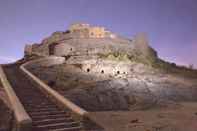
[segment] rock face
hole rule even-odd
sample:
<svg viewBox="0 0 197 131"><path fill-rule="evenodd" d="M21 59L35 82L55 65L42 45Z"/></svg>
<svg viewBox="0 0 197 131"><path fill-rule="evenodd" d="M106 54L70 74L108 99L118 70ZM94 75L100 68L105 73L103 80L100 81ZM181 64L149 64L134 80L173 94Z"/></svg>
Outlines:
<svg viewBox="0 0 197 131"><path fill-rule="evenodd" d="M113 75L105 73L89 71L81 69L81 65L73 65L66 63L66 64L45 68L40 67L38 68L30 68L36 75L47 83L53 88L80 106L90 111L98 111L121 110L139 110L153 108L164 108L168 107L173 108L177 108L177 102L190 101L197 101L197 84L195 80L190 80L190 78L184 78L158 72L151 68L141 64L134 63L129 65L133 69L131 73L125 74L119 74ZM114 67L110 65L110 63L109 66Z"/></svg>
<svg viewBox="0 0 197 131"><path fill-rule="evenodd" d="M109 36L114 34L101 27L93 27L87 24L72 25L67 32L55 32L49 37L43 40L42 43L26 46L25 51L27 56L35 54L41 56L48 56L52 55L57 56L63 56L65 59L65 63L54 67L39 66L29 67L35 74L63 95L82 107L90 111L119 110L128 110L145 109L155 107L162 107L171 106L176 107L176 102L183 101L197 101L197 91L196 74L193 81L191 78L185 76L185 72L191 72L185 68L184 77L183 76L175 76L172 74L166 74L159 68L165 68L165 72L169 70L181 73L183 71L181 67L179 68L175 65L160 60L157 56L157 52L149 46L146 34L142 33L135 36L132 40L116 35L113 37Z"/></svg>

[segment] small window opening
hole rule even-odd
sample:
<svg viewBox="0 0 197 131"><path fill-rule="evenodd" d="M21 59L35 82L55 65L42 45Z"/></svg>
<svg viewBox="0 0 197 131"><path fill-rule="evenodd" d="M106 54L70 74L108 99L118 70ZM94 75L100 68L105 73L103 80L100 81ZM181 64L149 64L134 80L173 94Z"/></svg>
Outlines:
<svg viewBox="0 0 197 131"><path fill-rule="evenodd" d="M102 70L101 73L104 74L104 70Z"/></svg>
<svg viewBox="0 0 197 131"><path fill-rule="evenodd" d="M72 48L70 48L70 51L72 51Z"/></svg>
<svg viewBox="0 0 197 131"><path fill-rule="evenodd" d="M88 67L87 72L90 72L90 69Z"/></svg>
<svg viewBox="0 0 197 131"><path fill-rule="evenodd" d="M117 74L120 74L120 71L117 71Z"/></svg>

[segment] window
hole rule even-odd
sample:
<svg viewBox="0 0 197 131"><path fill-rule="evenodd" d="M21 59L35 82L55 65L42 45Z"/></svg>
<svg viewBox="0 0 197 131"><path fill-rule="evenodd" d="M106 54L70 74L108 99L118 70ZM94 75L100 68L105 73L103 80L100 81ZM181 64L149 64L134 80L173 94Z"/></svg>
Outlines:
<svg viewBox="0 0 197 131"><path fill-rule="evenodd" d="M90 72L90 69L88 67L87 72Z"/></svg>
<svg viewBox="0 0 197 131"><path fill-rule="evenodd" d="M104 74L104 70L102 70L101 73Z"/></svg>

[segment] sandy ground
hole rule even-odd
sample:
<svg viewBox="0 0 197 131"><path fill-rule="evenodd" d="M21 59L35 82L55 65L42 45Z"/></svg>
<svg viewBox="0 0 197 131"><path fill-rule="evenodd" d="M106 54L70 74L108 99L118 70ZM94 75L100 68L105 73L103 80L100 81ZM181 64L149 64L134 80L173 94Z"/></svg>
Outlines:
<svg viewBox="0 0 197 131"><path fill-rule="evenodd" d="M197 129L197 103L182 103L180 104L180 108L172 109L160 109L156 110L136 111L122 111L116 112L112 111L106 112L93 112L90 114L91 118L95 120L103 127L105 127L106 131L196 131Z"/></svg>

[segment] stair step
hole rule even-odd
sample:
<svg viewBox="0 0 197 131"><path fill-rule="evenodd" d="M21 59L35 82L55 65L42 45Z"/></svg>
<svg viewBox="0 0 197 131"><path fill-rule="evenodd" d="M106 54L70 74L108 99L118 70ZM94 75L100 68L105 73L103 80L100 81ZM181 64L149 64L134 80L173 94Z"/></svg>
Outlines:
<svg viewBox="0 0 197 131"><path fill-rule="evenodd" d="M65 116L64 118L60 118L48 119L41 120L33 121L33 125L43 125L55 123L66 122L73 122L73 119L71 117L67 117L67 119Z"/></svg>
<svg viewBox="0 0 197 131"><path fill-rule="evenodd" d="M62 128L75 127L80 125L79 122L61 122L63 123L59 123L51 124L43 125L35 126L40 129L45 129L49 130Z"/></svg>
<svg viewBox="0 0 197 131"><path fill-rule="evenodd" d="M80 126L76 127L65 128L55 129L52 131L79 131L83 128Z"/></svg>
<svg viewBox="0 0 197 131"><path fill-rule="evenodd" d="M27 104L23 103L23 105L29 109L32 108L48 108L55 107L53 108L57 107L57 106L53 104L50 104L46 105L48 104L43 105L33 104Z"/></svg>
<svg viewBox="0 0 197 131"><path fill-rule="evenodd" d="M26 110L29 112L36 112L49 111L54 111L58 109L55 107L49 107L51 108L48 107L46 108L39 108L33 109L31 108Z"/></svg>
<svg viewBox="0 0 197 131"><path fill-rule="evenodd" d="M41 101L40 101L27 101L23 103L26 105L40 105L38 106L47 105L55 105L50 102L46 101L45 102Z"/></svg>
<svg viewBox="0 0 197 131"><path fill-rule="evenodd" d="M35 116L31 116L34 121L35 118L35 120L39 119L37 120L45 119L49 119L53 118L51 119L59 118L70 117L70 115L66 114L54 114L52 115L45 115Z"/></svg>
<svg viewBox="0 0 197 131"><path fill-rule="evenodd" d="M37 116L44 115L52 115L65 113L66 115L66 112L64 111L54 110L56 111L51 111L37 112L30 112L29 114L32 116L36 116L39 115Z"/></svg>

